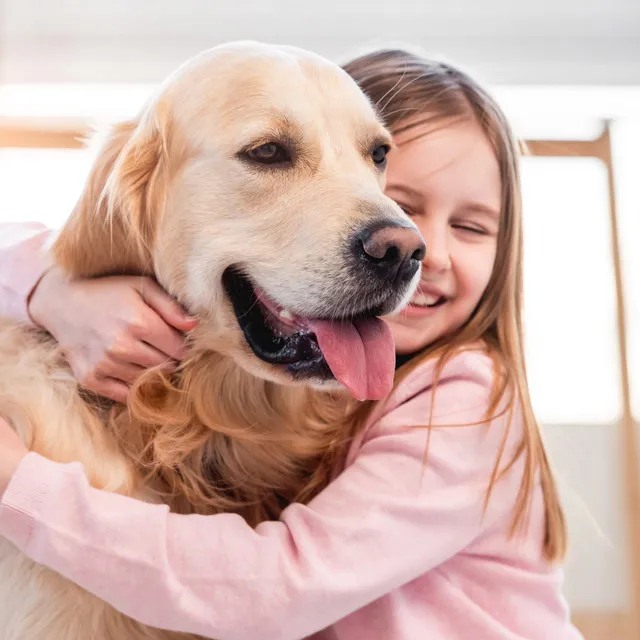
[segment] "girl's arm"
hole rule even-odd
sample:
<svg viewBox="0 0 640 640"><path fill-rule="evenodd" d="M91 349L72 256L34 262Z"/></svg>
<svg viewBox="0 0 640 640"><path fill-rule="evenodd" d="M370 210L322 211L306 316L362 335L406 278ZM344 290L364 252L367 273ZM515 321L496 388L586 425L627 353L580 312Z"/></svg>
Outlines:
<svg viewBox="0 0 640 640"><path fill-rule="evenodd" d="M184 356L184 333L194 328L196 323L153 279L130 276L71 280L57 267L52 268L49 247L55 233L36 223L24 224L0 224L0 314L18 322L35 323L48 331L60 345L78 382L86 388L120 402L126 401L130 384L147 368L163 364L170 366Z"/></svg>
<svg viewBox="0 0 640 640"><path fill-rule="evenodd" d="M28 309L28 304L31 294L50 265L48 245L54 233L40 223L14 224L3 222L0 226L0 317L4 316L19 322L32 322Z"/></svg>
<svg viewBox="0 0 640 640"><path fill-rule="evenodd" d="M370 428L354 462L307 506L293 503L282 514L281 521L261 523L254 531L238 515L190 516L171 514L165 506L148 504L90 488L80 464L58 464L31 453L24 458L7 489L0 507L0 531L34 560L52 568L138 621L154 626L224 640L257 637L295 640L322 629L435 567L465 548L485 529L512 508L519 486L522 466L515 464L499 481L483 519L483 499L504 434L505 418L498 418L490 425L432 428L426 467L424 463L427 429L407 426L425 424L430 413L431 391L425 388ZM467 353L454 359L445 369L436 394L435 424L471 424L484 418L492 382L491 364L485 356ZM503 464L509 462L514 447L507 445ZM519 431L517 423L512 425L512 435Z"/></svg>

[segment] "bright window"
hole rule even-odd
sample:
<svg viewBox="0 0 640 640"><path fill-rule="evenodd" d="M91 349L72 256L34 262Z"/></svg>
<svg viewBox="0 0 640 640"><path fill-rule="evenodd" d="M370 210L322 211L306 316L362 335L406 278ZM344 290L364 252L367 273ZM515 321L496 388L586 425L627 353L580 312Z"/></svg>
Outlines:
<svg viewBox="0 0 640 640"><path fill-rule="evenodd" d="M0 222L12 221L21 222L36 220L41 221L51 227L57 227L62 224L71 211L80 194L90 166L92 152L87 150L47 149L0 149Z"/></svg>
<svg viewBox="0 0 640 640"><path fill-rule="evenodd" d="M529 158L524 161L523 176L525 259L524 263L526 339L531 391L537 413L542 422L583 424L612 422L621 414L621 402L614 278L607 194L607 179L605 167L599 160L587 158Z"/></svg>

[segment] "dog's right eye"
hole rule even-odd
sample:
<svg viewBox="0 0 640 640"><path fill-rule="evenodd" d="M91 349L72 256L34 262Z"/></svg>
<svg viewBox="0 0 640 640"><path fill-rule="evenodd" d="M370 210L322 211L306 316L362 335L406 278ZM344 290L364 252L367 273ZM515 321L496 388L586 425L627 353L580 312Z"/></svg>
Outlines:
<svg viewBox="0 0 640 640"><path fill-rule="evenodd" d="M390 150L390 146L387 144L382 144L377 146L372 150L371 155L375 165L380 168L385 168L386 164L387 156Z"/></svg>
<svg viewBox="0 0 640 640"><path fill-rule="evenodd" d="M246 153L246 157L254 162L266 165L286 164L291 162L291 155L288 149L279 143L269 142L248 150Z"/></svg>

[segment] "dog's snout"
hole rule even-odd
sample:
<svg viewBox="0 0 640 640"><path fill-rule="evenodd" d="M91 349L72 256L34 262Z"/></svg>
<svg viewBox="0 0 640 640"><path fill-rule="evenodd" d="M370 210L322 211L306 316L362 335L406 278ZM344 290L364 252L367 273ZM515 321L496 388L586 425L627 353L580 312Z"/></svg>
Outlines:
<svg viewBox="0 0 640 640"><path fill-rule="evenodd" d="M416 272L425 256L426 249L425 244L419 232L415 228L394 223L378 223L359 232L356 250L364 261L382 277L396 283L404 283L409 281Z"/></svg>

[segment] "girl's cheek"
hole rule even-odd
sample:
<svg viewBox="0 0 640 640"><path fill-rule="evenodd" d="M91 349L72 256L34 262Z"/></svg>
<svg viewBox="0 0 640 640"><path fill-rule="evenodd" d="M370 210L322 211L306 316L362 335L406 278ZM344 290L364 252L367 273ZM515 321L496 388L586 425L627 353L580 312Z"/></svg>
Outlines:
<svg viewBox="0 0 640 640"><path fill-rule="evenodd" d="M490 252L482 252L482 253L467 261L464 268L466 284L469 291L479 298L484 292L488 284L492 274L495 260L494 259L495 254Z"/></svg>

